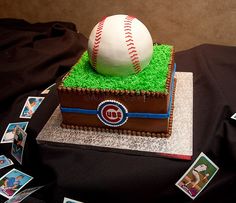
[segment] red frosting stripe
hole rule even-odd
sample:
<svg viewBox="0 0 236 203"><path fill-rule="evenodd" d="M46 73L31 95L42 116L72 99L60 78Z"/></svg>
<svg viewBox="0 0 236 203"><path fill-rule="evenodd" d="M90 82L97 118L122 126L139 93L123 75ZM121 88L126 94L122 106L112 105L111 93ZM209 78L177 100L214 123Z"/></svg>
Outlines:
<svg viewBox="0 0 236 203"><path fill-rule="evenodd" d="M99 48L99 47L101 40L102 33L104 25L104 24L106 17L104 17L99 23L96 31L95 38L93 46L92 54L91 61L92 59L92 64L93 68L96 68L97 63L97 59Z"/></svg>
<svg viewBox="0 0 236 203"><path fill-rule="evenodd" d="M132 22L135 18L136 17L128 16L127 16L124 21L124 27L125 37L126 41L125 41L129 52L128 53L130 57L135 73L137 73L141 71L140 61L139 58L134 42L132 34Z"/></svg>

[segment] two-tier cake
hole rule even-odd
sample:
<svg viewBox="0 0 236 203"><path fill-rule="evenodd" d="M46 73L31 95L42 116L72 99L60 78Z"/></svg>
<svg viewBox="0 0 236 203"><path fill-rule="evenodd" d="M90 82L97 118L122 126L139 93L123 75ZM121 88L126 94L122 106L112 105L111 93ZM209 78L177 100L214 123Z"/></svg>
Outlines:
<svg viewBox="0 0 236 203"><path fill-rule="evenodd" d="M115 132L127 134L146 136L167 137L171 135L174 101L174 96L176 79L175 78L174 50L173 46L156 44L151 44L151 53L150 50L150 41L142 24L140 28L136 18L124 15L119 15L119 21L113 22L112 19L105 18L96 25L90 36L89 43L89 48L80 58L63 79L58 87L58 91L61 111L62 115L62 127L67 128L105 132ZM112 26L116 25L113 30L108 26ZM148 43L143 42L142 39L148 41ZM117 43L122 45L117 48ZM113 34L108 34L112 30ZM112 43L108 42L112 39ZM118 33L117 36L112 36ZM104 41L101 40L104 36ZM124 38L124 43L121 39ZM115 39L117 42L113 43Z"/></svg>

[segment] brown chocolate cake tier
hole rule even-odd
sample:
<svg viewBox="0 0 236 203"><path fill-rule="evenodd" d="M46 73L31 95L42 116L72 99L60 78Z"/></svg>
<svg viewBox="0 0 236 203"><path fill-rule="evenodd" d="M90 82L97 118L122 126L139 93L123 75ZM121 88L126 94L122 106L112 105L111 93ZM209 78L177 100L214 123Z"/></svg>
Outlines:
<svg viewBox="0 0 236 203"><path fill-rule="evenodd" d="M63 121L61 125L64 128L68 128L84 130L89 130L103 132L115 132L133 135L165 137L169 137L171 134L173 114L175 85L176 81L174 77L175 70L173 48L168 67L168 72L166 80L166 91L164 92L126 90L101 89L93 88L65 87L62 81L58 88L58 91ZM63 80L68 76L67 74Z"/></svg>

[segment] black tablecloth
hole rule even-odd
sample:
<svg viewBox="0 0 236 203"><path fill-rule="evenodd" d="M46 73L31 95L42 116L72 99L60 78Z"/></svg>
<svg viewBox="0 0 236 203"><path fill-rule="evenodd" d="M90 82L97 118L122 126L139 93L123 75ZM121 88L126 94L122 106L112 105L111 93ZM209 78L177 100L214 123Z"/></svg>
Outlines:
<svg viewBox="0 0 236 203"><path fill-rule="evenodd" d="M203 152L221 168L216 175L194 202L232 202L236 201L235 185L236 181L236 123L229 117L236 112L236 96L234 88L236 84L236 47L204 44L185 51L177 52L175 58L177 65L177 71L193 72L194 85L193 148L193 161L188 161L149 156L140 156L132 154L110 152L73 145L61 144L46 144L38 145L35 140L38 134L58 104L56 86L53 87L29 122L27 130L27 140L23 160L23 165L18 164L10 154L11 144L0 144L0 154L6 155L14 161L15 165L0 170L1 176L14 167L35 177L26 187L45 185L45 187L27 198L24 202L62 202L64 196L85 202L193 202L190 198L175 186L176 181L182 176L199 154ZM2 136L8 124L27 120L18 117L28 96L42 96L41 91L55 82L57 83L77 60L87 46L87 40L82 34L78 33L73 23L57 22L30 24L22 20L0 19L0 135ZM0 197L0 203L6 198Z"/></svg>

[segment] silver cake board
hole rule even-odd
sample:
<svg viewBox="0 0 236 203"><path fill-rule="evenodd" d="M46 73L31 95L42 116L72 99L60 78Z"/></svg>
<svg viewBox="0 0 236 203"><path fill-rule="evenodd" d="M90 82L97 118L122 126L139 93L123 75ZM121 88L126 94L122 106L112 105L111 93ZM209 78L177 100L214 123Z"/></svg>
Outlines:
<svg viewBox="0 0 236 203"><path fill-rule="evenodd" d="M174 107L172 129L172 135L168 138L147 137L123 134L103 132L87 131L61 128L60 125L62 121L62 117L58 106L44 127L36 138L39 144L64 145L71 145L82 148L97 150L108 151L130 154L150 156L160 156L180 159L191 160L193 149L193 75L189 72L176 72L176 76L177 80L174 103Z"/></svg>

